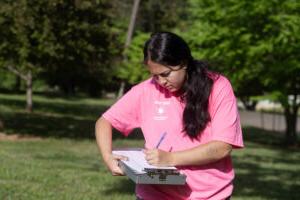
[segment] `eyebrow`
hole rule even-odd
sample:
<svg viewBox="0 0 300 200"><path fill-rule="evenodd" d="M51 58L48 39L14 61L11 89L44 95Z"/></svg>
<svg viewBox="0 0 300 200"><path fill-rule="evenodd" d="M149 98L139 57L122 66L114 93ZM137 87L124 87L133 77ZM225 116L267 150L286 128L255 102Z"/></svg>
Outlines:
<svg viewBox="0 0 300 200"><path fill-rule="evenodd" d="M169 73L173 70L171 69L167 69L169 70L166 70L160 73L156 74L151 74L154 75L161 75Z"/></svg>

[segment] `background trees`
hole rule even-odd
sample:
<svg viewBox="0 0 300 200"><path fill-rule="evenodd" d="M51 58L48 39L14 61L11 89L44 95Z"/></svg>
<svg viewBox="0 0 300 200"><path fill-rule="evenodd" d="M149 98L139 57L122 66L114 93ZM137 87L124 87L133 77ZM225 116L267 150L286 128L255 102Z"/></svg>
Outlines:
<svg viewBox="0 0 300 200"><path fill-rule="evenodd" d="M20 0L16 1L1 1L0 6L0 27L1 31L0 46L0 59L1 67L7 69L26 81L27 93L27 107L29 111L32 109L32 78L44 80L51 87L57 86L62 91L67 94L75 94L76 91L84 91L91 95L100 94L101 90L110 87L111 79L110 65L111 59L114 55L119 53L117 35L117 29L111 29L112 17L109 15L111 7L108 1L64 1L56 0L52 1L40 0Z"/></svg>
<svg viewBox="0 0 300 200"><path fill-rule="evenodd" d="M25 0L9 1L0 1L0 89L12 90L27 89L27 107L30 111L32 106L31 90L39 85L39 90L44 92L50 89L69 95L83 93L92 96L100 95L107 91L117 91L120 79L129 84L134 84L148 77L148 73L142 65L142 48L145 41L152 32L164 30L177 32L190 44L195 58L208 60L212 64L212 68L228 76L233 83L237 96L252 110L256 104L251 104L251 97L268 93L272 95L283 105L287 123L286 140L289 144L296 142L296 122L300 101L300 73L299 54L300 3L295 0L278 1L274 0L267 1L209 0L168 1L148 0L141 1L137 15L136 24L131 44L124 53L124 47L127 30L132 10L133 0L120 1L116 0L69 0L65 1L57 0L50 1L42 0Z"/></svg>
<svg viewBox="0 0 300 200"><path fill-rule="evenodd" d="M297 138L296 131L296 122L298 110L300 103L300 33L300 6L299 2L294 0L280 1L273 0L269 1L240 1L236 0L226 1L217 0L213 1L201 0L191 0L189 8L189 17L188 24L190 24L191 31L185 33L186 37L193 46L193 51L198 57L208 59L213 63L216 69L224 73L230 77L236 89L238 94L244 97L260 94L263 92L273 93L275 97L283 106L286 118L287 129L286 130L286 142L289 144L295 143Z"/></svg>

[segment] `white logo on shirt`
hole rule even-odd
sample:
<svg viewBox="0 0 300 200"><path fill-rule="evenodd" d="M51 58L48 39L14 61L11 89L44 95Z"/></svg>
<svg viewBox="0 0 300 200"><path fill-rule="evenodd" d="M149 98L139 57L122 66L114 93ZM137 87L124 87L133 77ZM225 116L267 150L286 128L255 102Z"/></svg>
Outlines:
<svg viewBox="0 0 300 200"><path fill-rule="evenodd" d="M161 107L159 107L157 112L159 113L157 114L163 114L164 113L164 109Z"/></svg>
<svg viewBox="0 0 300 200"><path fill-rule="evenodd" d="M156 101L154 102L155 106L155 111L156 109L155 113L154 120L165 120L169 117L167 116L166 115L165 110L165 106L169 105L171 103L168 101Z"/></svg>

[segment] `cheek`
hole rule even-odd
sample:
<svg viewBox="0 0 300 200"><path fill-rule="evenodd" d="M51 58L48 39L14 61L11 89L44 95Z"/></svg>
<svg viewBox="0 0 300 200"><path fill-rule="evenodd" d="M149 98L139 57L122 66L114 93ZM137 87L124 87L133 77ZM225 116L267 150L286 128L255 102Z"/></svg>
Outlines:
<svg viewBox="0 0 300 200"><path fill-rule="evenodd" d="M172 85L179 89L183 84L185 80L185 76L182 74L179 76L178 76L172 80Z"/></svg>

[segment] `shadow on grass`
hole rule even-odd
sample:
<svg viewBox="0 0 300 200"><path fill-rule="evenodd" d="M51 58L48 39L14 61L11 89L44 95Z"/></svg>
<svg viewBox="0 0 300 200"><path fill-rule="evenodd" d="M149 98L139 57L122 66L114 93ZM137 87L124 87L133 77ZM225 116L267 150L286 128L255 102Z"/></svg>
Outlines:
<svg viewBox="0 0 300 200"><path fill-rule="evenodd" d="M290 163L289 158L284 161L279 159L267 160L262 159L262 155L252 156L247 155L243 160L236 158L234 164L236 171L236 178L234 182L235 187L233 197L246 197L249 199L268 199L281 200L283 199L296 200L300 199L300 196L298 190L300 187L300 181L299 183L300 176L299 171L294 170L280 169L282 168L267 167L270 165L264 165L267 163L273 162L277 165L282 164ZM299 158L297 162L299 163Z"/></svg>
<svg viewBox="0 0 300 200"><path fill-rule="evenodd" d="M299 170L294 170L299 168L300 157L298 152L293 149L284 148L283 144L284 136L282 133L277 132L273 132L251 127L245 127L243 130L244 141L249 142L249 146L251 146L251 150L241 156L233 156L234 164L236 171L234 197L246 197L249 199L272 199L277 200L286 199L293 200L300 199L300 195L298 191L300 187L300 175ZM269 150L270 154L264 152L265 150Z"/></svg>
<svg viewBox="0 0 300 200"><path fill-rule="evenodd" d="M3 115L2 119L5 125L5 130L7 134L14 133L23 134L42 137L57 137L80 138L94 138L94 127L95 121L89 120L82 120L76 119L69 117L62 117L46 116L38 114L32 113L34 114L20 113L8 113Z"/></svg>
<svg viewBox="0 0 300 200"><path fill-rule="evenodd" d="M278 132L265 130L260 128L252 127L248 126L250 127L243 127L243 137L244 141L247 141L259 144L275 146L280 146L282 145L284 140L284 136L282 132Z"/></svg>
<svg viewBox="0 0 300 200"><path fill-rule="evenodd" d="M104 112L106 108L109 108L106 106L102 106L98 107L95 105L89 105L82 103L80 103L76 102L76 99L67 101L70 103L63 102L59 102L59 103L55 100L51 101L51 98L50 100L46 102L40 101L34 101L34 112L40 112L56 114L76 116L85 117L90 117L97 116L103 112ZM25 107L25 100L19 99L6 99L0 98L0 104L7 107L18 110L23 110Z"/></svg>
<svg viewBox="0 0 300 200"><path fill-rule="evenodd" d="M103 105L94 105L67 103L59 102L59 103L48 101L50 102L42 102L36 101L35 104L34 112L30 114L23 111L25 103L24 100L12 99L6 99L0 98L0 104L8 108L13 111L0 112L0 119L4 122L5 128L5 132L8 134L16 134L44 137L66 138L81 139L81 138L94 139L95 126L95 122L108 107ZM143 138L140 129L136 129L128 138L136 138L138 139ZM122 138L124 137L119 131L115 130L113 139Z"/></svg>
<svg viewBox="0 0 300 200"><path fill-rule="evenodd" d="M46 116L39 114L32 113L32 114L23 113L19 112L14 113L7 113L2 116L1 117L5 125L5 132L8 134L16 134L14 133L43 137L67 138L80 139L84 138L89 139L95 139L95 123L97 119L93 120L78 119L70 117L66 117ZM143 138L140 129L136 129L128 138ZM118 131L114 129L114 135L113 139L124 138L124 136Z"/></svg>

